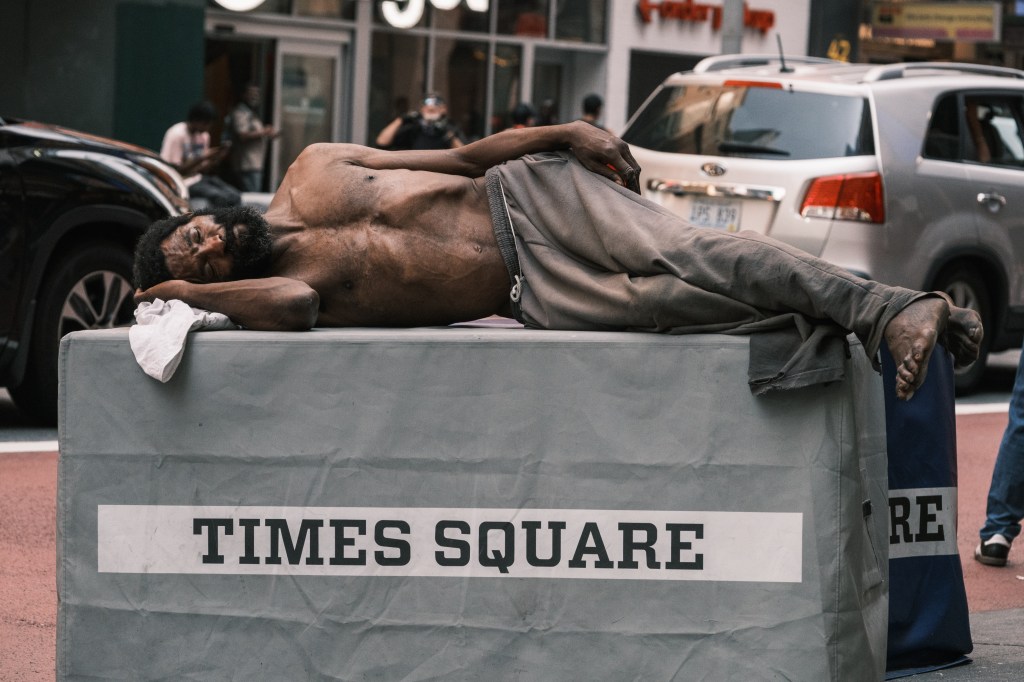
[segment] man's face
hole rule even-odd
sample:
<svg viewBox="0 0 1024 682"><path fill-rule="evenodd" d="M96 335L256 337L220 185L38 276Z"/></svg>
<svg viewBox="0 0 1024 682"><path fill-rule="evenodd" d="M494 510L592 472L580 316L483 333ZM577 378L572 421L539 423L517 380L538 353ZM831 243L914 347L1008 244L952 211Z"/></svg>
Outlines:
<svg viewBox="0 0 1024 682"><path fill-rule="evenodd" d="M428 103L432 101L428 99L428 102L421 106L420 112L424 119L424 120L432 122L437 121L444 117L447 111L447 109L445 105L441 103Z"/></svg>
<svg viewBox="0 0 1024 682"><path fill-rule="evenodd" d="M187 121L186 123L189 133L194 135L200 133L209 132L212 126L212 122L204 121Z"/></svg>
<svg viewBox="0 0 1024 682"><path fill-rule="evenodd" d="M198 283L220 282L261 277L265 275L271 261L272 242L268 224L259 212L249 207L234 207L197 216L171 233L163 242L162 248L168 269L172 277Z"/></svg>
<svg viewBox="0 0 1024 682"><path fill-rule="evenodd" d="M255 109L260 105L260 89L257 87L248 87L246 90L243 98L245 102L250 108Z"/></svg>

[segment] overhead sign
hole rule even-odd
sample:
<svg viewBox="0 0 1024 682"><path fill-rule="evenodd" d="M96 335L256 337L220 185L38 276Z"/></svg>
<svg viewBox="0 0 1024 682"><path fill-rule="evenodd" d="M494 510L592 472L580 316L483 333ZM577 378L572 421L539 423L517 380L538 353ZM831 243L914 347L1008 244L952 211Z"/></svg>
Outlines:
<svg viewBox="0 0 1024 682"><path fill-rule="evenodd" d="M713 31L721 30L723 14L723 6L700 3L689 0L661 0L657 3L650 0L638 0L636 5L637 13L644 24L651 23L654 14L658 14L662 21L669 20L694 23L709 22ZM743 27L759 30L763 34L774 26L775 15L773 11L752 9L744 2L743 9Z"/></svg>
<svg viewBox="0 0 1024 682"><path fill-rule="evenodd" d="M242 12L254 9L265 2L265 0L215 0L216 3L229 10Z"/></svg>
<svg viewBox="0 0 1024 682"><path fill-rule="evenodd" d="M975 42L999 42L1001 38L1001 4L994 2L978 3L947 2L943 3L876 3L872 8L872 36L878 38L929 39L944 41Z"/></svg>
<svg viewBox="0 0 1024 682"><path fill-rule="evenodd" d="M406 0L402 2L395 0L385 0L381 5L381 11L384 18L390 25L399 28L410 28L416 26L422 18L426 5L426 0ZM440 10L450 10L456 8L463 0L430 0L430 4ZM467 6L471 11L484 12L488 10L490 0L465 0Z"/></svg>

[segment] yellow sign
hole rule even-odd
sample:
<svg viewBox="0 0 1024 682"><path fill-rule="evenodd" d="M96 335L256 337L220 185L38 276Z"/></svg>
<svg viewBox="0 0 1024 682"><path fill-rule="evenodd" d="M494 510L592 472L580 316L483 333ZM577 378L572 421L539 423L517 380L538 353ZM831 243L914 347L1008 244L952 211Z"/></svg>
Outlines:
<svg viewBox="0 0 1024 682"><path fill-rule="evenodd" d="M1001 5L995 2L977 3L951 2L939 3L875 3L872 8L872 37L879 38L929 39L944 41L973 42L999 42L1001 38Z"/></svg>
<svg viewBox="0 0 1024 682"><path fill-rule="evenodd" d="M851 45L850 41L840 37L836 37L831 42L827 51L827 57L838 61L849 62L851 50Z"/></svg>

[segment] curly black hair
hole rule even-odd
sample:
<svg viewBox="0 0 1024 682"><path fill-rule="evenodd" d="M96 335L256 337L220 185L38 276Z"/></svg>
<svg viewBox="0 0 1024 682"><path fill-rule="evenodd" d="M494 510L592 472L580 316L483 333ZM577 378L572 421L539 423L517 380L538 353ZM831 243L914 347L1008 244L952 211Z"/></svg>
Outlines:
<svg viewBox="0 0 1024 682"><path fill-rule="evenodd" d="M138 241L135 253L134 272L135 286L144 290L157 284L174 278L167 266L162 244L178 228L201 216L211 216L216 223L224 228L225 251L233 257L230 279L244 279L264 276L271 263L272 240L267 223L263 215L256 207L246 205L201 210L160 220L152 224ZM242 235L236 235L231 229L237 225L244 225L248 228Z"/></svg>
<svg viewBox="0 0 1024 682"><path fill-rule="evenodd" d="M161 247L165 239L178 228L192 220L196 214L187 213L179 216L174 216L154 222L140 238L136 246L134 259L133 276L136 287L143 290L173 278L167 266L164 254Z"/></svg>

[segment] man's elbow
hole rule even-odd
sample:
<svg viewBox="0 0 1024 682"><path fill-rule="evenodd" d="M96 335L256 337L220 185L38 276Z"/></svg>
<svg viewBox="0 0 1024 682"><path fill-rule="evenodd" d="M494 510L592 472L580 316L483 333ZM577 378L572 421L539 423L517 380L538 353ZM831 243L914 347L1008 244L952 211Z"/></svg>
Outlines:
<svg viewBox="0 0 1024 682"><path fill-rule="evenodd" d="M453 167L450 173L472 178L482 177L490 167L484 163L466 146L461 146L452 148L448 151L453 161Z"/></svg>
<svg viewBox="0 0 1024 682"><path fill-rule="evenodd" d="M267 331L305 331L311 329L317 321L319 310L319 297L316 291L311 289L305 289L279 299L272 308L263 308L258 317L247 320L242 320L242 326L252 330Z"/></svg>
<svg viewBox="0 0 1024 682"><path fill-rule="evenodd" d="M319 313L319 295L315 290L310 289L293 297L286 309L286 330L295 331L303 331L311 329L316 323Z"/></svg>

